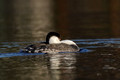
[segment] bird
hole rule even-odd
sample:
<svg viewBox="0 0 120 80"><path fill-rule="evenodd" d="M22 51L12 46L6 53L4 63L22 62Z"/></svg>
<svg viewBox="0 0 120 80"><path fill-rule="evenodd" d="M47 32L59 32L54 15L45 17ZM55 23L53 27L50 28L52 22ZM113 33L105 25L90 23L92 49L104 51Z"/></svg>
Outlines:
<svg viewBox="0 0 120 80"><path fill-rule="evenodd" d="M80 50L80 49L77 45L76 43L71 40L61 40L60 38L60 34L56 32L49 32L46 37L46 41L44 42L43 42L36 44L32 44L21 50L23 51L20 52L27 53L52 53L67 52L76 52Z"/></svg>

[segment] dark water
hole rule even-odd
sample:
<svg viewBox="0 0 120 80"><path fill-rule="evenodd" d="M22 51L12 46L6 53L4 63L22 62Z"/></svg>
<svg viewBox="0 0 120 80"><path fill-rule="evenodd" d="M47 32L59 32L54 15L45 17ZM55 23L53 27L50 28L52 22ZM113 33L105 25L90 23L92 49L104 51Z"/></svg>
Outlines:
<svg viewBox="0 0 120 80"><path fill-rule="evenodd" d="M1 0L0 3L0 80L120 80L120 29L119 2L118 0L89 0L51 0L10 0L12 1L5 0ZM81 49L81 51L77 53L68 53L48 54L40 53L32 54L28 54L20 53L20 50L30 44L37 43L42 42L40 41L45 41L46 34L51 31L55 31L60 33L63 39L69 39L75 41Z"/></svg>
<svg viewBox="0 0 120 80"><path fill-rule="evenodd" d="M44 54L40 53L34 54L29 54L19 53L19 50L25 46L26 45L33 43L39 43L37 42L1 42L0 45L0 73L0 79L3 80L9 79L12 80L36 80L61 80L65 79L74 80L82 80L80 79L87 80L112 80L114 79L119 80L120 78L120 72L119 74L120 68L119 62L120 60L119 53L120 43L120 39L118 38L115 38L111 39L76 39L72 40L75 41L82 50L78 53L66 53L48 54Z"/></svg>

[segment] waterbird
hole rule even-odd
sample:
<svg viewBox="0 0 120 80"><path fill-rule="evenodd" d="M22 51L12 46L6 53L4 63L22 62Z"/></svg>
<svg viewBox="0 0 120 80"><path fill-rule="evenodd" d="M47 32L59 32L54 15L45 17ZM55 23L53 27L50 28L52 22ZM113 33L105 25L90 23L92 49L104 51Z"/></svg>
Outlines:
<svg viewBox="0 0 120 80"><path fill-rule="evenodd" d="M21 52L28 53L51 53L66 52L76 52L80 50L80 49L77 45L76 43L71 40L61 40L60 38L60 34L56 32L49 32L46 37L46 42L40 42L42 43L34 44L30 45L23 49L22 50Z"/></svg>

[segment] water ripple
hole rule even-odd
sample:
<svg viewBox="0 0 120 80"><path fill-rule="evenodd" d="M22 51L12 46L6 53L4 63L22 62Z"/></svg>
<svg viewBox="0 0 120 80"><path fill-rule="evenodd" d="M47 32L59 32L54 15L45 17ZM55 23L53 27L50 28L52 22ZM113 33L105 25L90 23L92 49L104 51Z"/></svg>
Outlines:
<svg viewBox="0 0 120 80"><path fill-rule="evenodd" d="M95 51L96 48L104 48L104 47L108 48L112 47L110 48L120 48L120 38L113 38L109 39L71 39L76 42L80 48L80 52L77 53L84 53L88 52ZM24 53L26 54L22 53L19 53L20 50L26 46L34 43L40 43L40 41L35 41L31 42L0 42L0 58L6 57L19 56L35 55L39 55L44 53L38 53L30 54ZM92 50L93 49L95 50Z"/></svg>

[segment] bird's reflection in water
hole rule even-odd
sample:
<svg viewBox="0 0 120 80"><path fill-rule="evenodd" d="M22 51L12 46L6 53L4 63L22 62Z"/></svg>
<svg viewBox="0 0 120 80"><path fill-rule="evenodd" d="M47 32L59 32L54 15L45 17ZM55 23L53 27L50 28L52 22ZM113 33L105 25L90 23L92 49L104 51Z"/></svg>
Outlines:
<svg viewBox="0 0 120 80"><path fill-rule="evenodd" d="M55 79L56 80L60 80L61 79L70 77L71 79L71 80L75 78L75 73L76 65L75 67L76 61L76 54L74 53L61 53L57 54L51 54L47 56L50 57L46 59L49 59L48 63L49 61L48 65L49 63L49 68L50 72L49 72L53 79L54 80Z"/></svg>

